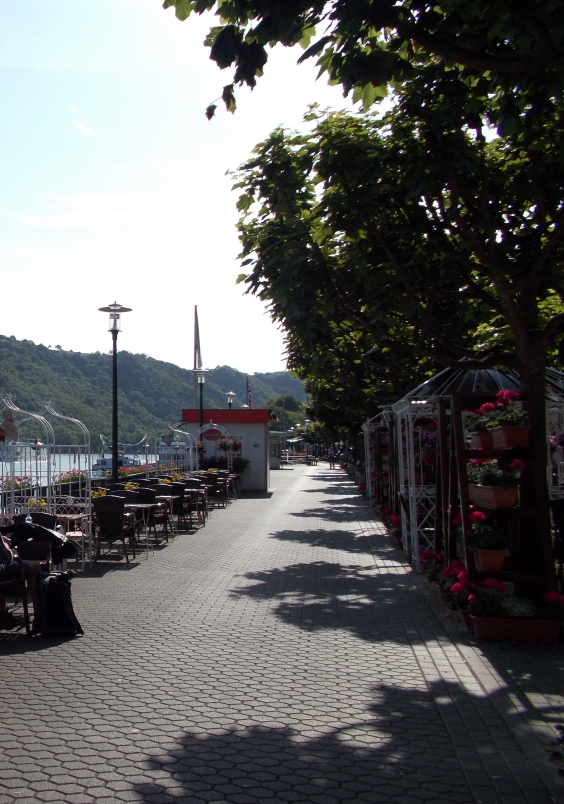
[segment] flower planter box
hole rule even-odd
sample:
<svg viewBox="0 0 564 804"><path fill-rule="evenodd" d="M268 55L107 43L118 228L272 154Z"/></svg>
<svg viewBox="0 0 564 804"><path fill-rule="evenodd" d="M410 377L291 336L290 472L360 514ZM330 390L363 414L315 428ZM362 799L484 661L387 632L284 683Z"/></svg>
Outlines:
<svg viewBox="0 0 564 804"><path fill-rule="evenodd" d="M463 622L466 626L469 631L473 633L473 625L471 616L467 610L460 610L460 615Z"/></svg>
<svg viewBox="0 0 564 804"><path fill-rule="evenodd" d="M532 620L503 618L491 618L471 616L474 635L479 639L491 641L502 641L531 644L558 644L561 640L561 623L557 621Z"/></svg>
<svg viewBox="0 0 564 804"><path fill-rule="evenodd" d="M510 426L494 428L491 432L493 439L493 449L503 449L517 447L526 447L529 445L530 433L530 426Z"/></svg>
<svg viewBox="0 0 564 804"><path fill-rule="evenodd" d="M476 432L471 434L470 440L470 444L472 448L476 449L493 450L493 437L491 432Z"/></svg>
<svg viewBox="0 0 564 804"><path fill-rule="evenodd" d="M518 488L512 488L506 489L496 486L485 486L468 484L468 492L470 501L485 506L495 508L511 508L516 505L518 496Z"/></svg>
<svg viewBox="0 0 564 804"><path fill-rule="evenodd" d="M505 550L477 549L475 552L475 562L478 569L487 572L497 572L501 571L504 565L506 557Z"/></svg>

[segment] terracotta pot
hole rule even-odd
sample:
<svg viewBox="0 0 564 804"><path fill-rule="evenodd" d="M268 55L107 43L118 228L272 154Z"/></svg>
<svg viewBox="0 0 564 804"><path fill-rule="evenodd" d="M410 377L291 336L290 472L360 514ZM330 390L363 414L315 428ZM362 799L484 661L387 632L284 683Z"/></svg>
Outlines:
<svg viewBox="0 0 564 804"><path fill-rule="evenodd" d="M527 447L529 444L530 432L531 428L528 426L509 426L505 427L497 427L490 431L493 438L493 449L503 449L517 447Z"/></svg>
<svg viewBox="0 0 564 804"><path fill-rule="evenodd" d="M505 489L501 487L469 484L468 489L469 499L473 502L487 507L498 508L511 508L516 505L518 496L518 488L513 488Z"/></svg>
<svg viewBox="0 0 564 804"><path fill-rule="evenodd" d="M436 466L437 452L436 448L423 448L421 452L421 456L423 463L429 466Z"/></svg>
<svg viewBox="0 0 564 804"><path fill-rule="evenodd" d="M470 439L470 443L472 448L476 449L493 450L493 437L491 432L485 431L487 432L478 432L472 433Z"/></svg>
<svg viewBox="0 0 564 804"><path fill-rule="evenodd" d="M474 635L479 639L491 641L502 641L522 643L558 644L561 640L561 623L557 621L532 620L501 618L487 618L471 616Z"/></svg>
<svg viewBox="0 0 564 804"><path fill-rule="evenodd" d="M477 549L475 552L475 560L477 568L487 572L497 572L501 571L504 565L506 556L505 550Z"/></svg>

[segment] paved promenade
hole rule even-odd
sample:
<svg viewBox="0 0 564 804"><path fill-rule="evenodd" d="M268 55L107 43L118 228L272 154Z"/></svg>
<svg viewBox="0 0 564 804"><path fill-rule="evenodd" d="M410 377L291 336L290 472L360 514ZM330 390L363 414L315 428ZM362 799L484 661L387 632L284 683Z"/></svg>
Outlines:
<svg viewBox="0 0 564 804"><path fill-rule="evenodd" d="M147 559L144 555L131 565L109 560L73 584L74 603L86 636L69 641L0 636L2 686L0 804L47 802L110 804L115 802L273 804L337 804L344 802L491 804L546 804L564 801L564 777L559 774L556 724L564 723L564 649L477 644L435 601L424 579L414 574L374 520L368 507L344 472L321 465L273 472L271 493L245 497L213 513L206 527L183 535Z"/></svg>

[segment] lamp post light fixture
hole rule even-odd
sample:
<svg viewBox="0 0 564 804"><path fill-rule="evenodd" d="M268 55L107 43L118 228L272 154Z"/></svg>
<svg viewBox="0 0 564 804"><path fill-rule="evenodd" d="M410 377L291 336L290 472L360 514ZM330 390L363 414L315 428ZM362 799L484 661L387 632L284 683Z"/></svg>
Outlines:
<svg viewBox="0 0 564 804"><path fill-rule="evenodd" d="M118 411L117 388L117 336L121 329L121 317L123 313L129 312L132 310L115 302L105 307L99 309L99 311L109 313L109 331L112 336L112 481L117 483L118 477Z"/></svg>
<svg viewBox="0 0 564 804"><path fill-rule="evenodd" d="M237 394L231 391L226 393L227 398L228 402L228 409L232 409L233 398L237 396Z"/></svg>

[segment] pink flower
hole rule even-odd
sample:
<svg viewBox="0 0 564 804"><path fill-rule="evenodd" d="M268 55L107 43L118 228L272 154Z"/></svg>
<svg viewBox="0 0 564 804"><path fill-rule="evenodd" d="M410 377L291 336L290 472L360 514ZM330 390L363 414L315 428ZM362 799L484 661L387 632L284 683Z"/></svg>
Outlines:
<svg viewBox="0 0 564 804"><path fill-rule="evenodd" d="M429 550L425 550L420 553L420 559L424 561L429 560L436 560L437 556L437 554L433 551Z"/></svg>
<svg viewBox="0 0 564 804"><path fill-rule="evenodd" d="M478 410L480 414L485 414L493 412L495 409L495 405L491 403L484 403Z"/></svg>
<svg viewBox="0 0 564 804"><path fill-rule="evenodd" d="M445 578L449 576L450 574L450 568L445 568L441 571L440 576L443 578Z"/></svg>
<svg viewBox="0 0 564 804"><path fill-rule="evenodd" d="M459 582L466 585L468 582L468 574L466 570L462 570L457 576Z"/></svg>
<svg viewBox="0 0 564 804"><path fill-rule="evenodd" d="M454 594L460 593L464 592L464 591L466 587L460 583L456 582L458 583L455 583L451 586L450 591Z"/></svg>
<svg viewBox="0 0 564 804"><path fill-rule="evenodd" d="M470 460L470 465L479 467L488 462L489 459L483 458L475 458Z"/></svg>
<svg viewBox="0 0 564 804"><path fill-rule="evenodd" d="M514 459L516 460L511 461L509 465L509 468L520 471L525 469L526 468L526 464L523 460L519 459Z"/></svg>
<svg viewBox="0 0 564 804"><path fill-rule="evenodd" d="M496 400L501 401L506 401L511 402L520 399L520 393L515 391L507 390L500 390L496 395Z"/></svg>
<svg viewBox="0 0 564 804"><path fill-rule="evenodd" d="M462 523L462 518L460 514L459 514L455 516L452 521L452 525L456 527L461 525Z"/></svg>
<svg viewBox="0 0 564 804"><path fill-rule="evenodd" d="M471 603L475 602L476 598L476 595L474 594L470 594L468 597L468 602Z"/></svg>
<svg viewBox="0 0 564 804"><path fill-rule="evenodd" d="M493 578L489 578L483 581L483 586L487 587L499 592L506 592L504 584Z"/></svg>
<svg viewBox="0 0 564 804"><path fill-rule="evenodd" d="M487 518L486 514L480 511L473 511L469 516L470 521L474 523L481 523L485 522Z"/></svg>
<svg viewBox="0 0 564 804"><path fill-rule="evenodd" d="M563 595L556 591L549 591L543 594L543 601L550 603L555 603L564 604L564 595Z"/></svg>

